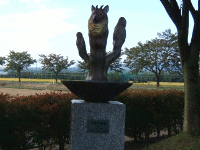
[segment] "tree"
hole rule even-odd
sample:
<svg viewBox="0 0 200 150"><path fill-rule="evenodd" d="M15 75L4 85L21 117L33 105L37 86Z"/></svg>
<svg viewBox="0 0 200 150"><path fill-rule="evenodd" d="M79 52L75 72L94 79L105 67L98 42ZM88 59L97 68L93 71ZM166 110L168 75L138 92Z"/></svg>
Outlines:
<svg viewBox="0 0 200 150"><path fill-rule="evenodd" d="M176 34L172 34L170 29L169 29L162 33L158 33L159 39L157 38L150 40L152 41L148 41L144 44L140 43L139 41L138 46L131 48L130 49L126 48L124 53L127 55L126 59L124 60L125 66L130 68L132 72L137 74L138 72L147 71L154 73L157 81L157 87L159 87L160 77L162 71L166 71L171 69L170 67L173 62L177 62L176 57L172 57L178 53L177 36Z"/></svg>
<svg viewBox="0 0 200 150"><path fill-rule="evenodd" d="M77 65L80 70L82 71L83 70L84 75L85 73L88 68L87 63L84 61L78 61L79 64Z"/></svg>
<svg viewBox="0 0 200 150"><path fill-rule="evenodd" d="M68 69L68 67L69 67L75 63L74 60L70 61L69 63L68 58L67 56L65 60L64 57L59 54L60 55L52 54L54 53L50 54L47 56L43 54L39 54L40 58L41 56L40 61L43 66L42 65L42 70L48 70L52 72L56 75L56 84L57 82L58 74L64 69Z"/></svg>
<svg viewBox="0 0 200 150"><path fill-rule="evenodd" d="M111 63L109 67L110 72L111 71L114 71L120 73L125 69L122 68L122 64L121 59L123 58L120 57L118 58Z"/></svg>
<svg viewBox="0 0 200 150"><path fill-rule="evenodd" d="M178 38L177 33L176 34L172 34L172 36L168 36L170 33L171 35L171 30L169 29L167 30L166 31L166 32L161 33L163 34L158 33L159 38L168 40L169 42L170 43L174 45L175 49L174 48L173 58L172 58L170 63L168 64L166 68L166 72L170 73L171 74L178 74L182 76L183 76L183 70L181 64L180 55L178 49L178 40L177 42Z"/></svg>
<svg viewBox="0 0 200 150"><path fill-rule="evenodd" d="M15 70L17 72L19 80L20 83L21 81L21 72L25 67L28 71L28 68L30 65L35 63L37 61L31 57L29 53L28 55L28 51L18 52L14 52L16 51L11 50L8 55L7 58L5 58L7 62L6 67L4 70L6 71L11 70Z"/></svg>
<svg viewBox="0 0 200 150"><path fill-rule="evenodd" d="M5 57L0 57L0 65L6 64L5 63Z"/></svg>
<svg viewBox="0 0 200 150"><path fill-rule="evenodd" d="M181 58L181 62L183 70L184 76L185 99L184 110L184 116L183 131L186 133L191 134L195 134L200 135L200 91L199 87L200 87L199 71L199 67L198 63L199 59L200 43L200 0L198 0L198 10L195 10L192 3L191 4L191 0L183 0L182 7L183 8L179 8L176 0L160 0L169 16L175 25L177 29L178 33L178 40L179 50ZM188 42L189 20L189 12L190 12L194 21L194 25L193 30L191 41L189 44Z"/></svg>

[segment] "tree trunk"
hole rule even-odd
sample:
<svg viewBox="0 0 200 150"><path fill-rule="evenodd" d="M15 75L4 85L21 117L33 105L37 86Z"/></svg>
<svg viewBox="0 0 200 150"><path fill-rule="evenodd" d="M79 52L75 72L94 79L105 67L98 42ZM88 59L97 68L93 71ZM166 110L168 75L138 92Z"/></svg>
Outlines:
<svg viewBox="0 0 200 150"><path fill-rule="evenodd" d="M160 128L161 127L157 126L157 137L160 137Z"/></svg>
<svg viewBox="0 0 200 150"><path fill-rule="evenodd" d="M59 145L59 150L64 150L64 142L60 142Z"/></svg>
<svg viewBox="0 0 200 150"><path fill-rule="evenodd" d="M21 72L19 70L18 75L19 83L21 83Z"/></svg>
<svg viewBox="0 0 200 150"><path fill-rule="evenodd" d="M174 121L173 126L173 133L174 131L177 135L179 132L179 128L178 130L176 118L174 118L174 119L173 123Z"/></svg>
<svg viewBox="0 0 200 150"><path fill-rule="evenodd" d="M184 89L185 93L184 102L185 100L184 107L184 114L183 131L188 134L191 134L200 135L200 90L198 86L199 86L199 64L198 66L200 47L200 22L199 24L200 16L200 1L198 0L198 10L195 10L190 0L184 0L183 3L183 7L181 11L177 6L177 4L175 1L161 0L160 0L165 8L168 14L176 26L178 31L178 40L179 50L181 58L183 71L184 75ZM194 20L194 25L191 42L188 46L189 16L189 12L191 13Z"/></svg>
<svg viewBox="0 0 200 150"><path fill-rule="evenodd" d="M56 72L56 82L57 84L57 79L58 75Z"/></svg>
<svg viewBox="0 0 200 150"><path fill-rule="evenodd" d="M145 140L149 140L149 135L150 135L148 131L146 131L145 134Z"/></svg>
<svg viewBox="0 0 200 150"><path fill-rule="evenodd" d="M64 150L64 145L65 147L64 143L64 140L62 136L59 136L59 150Z"/></svg>
<svg viewBox="0 0 200 150"><path fill-rule="evenodd" d="M134 140L134 142L138 142L137 135L135 133L133 136Z"/></svg>
<svg viewBox="0 0 200 150"><path fill-rule="evenodd" d="M140 132L138 137L140 141L142 138L142 134Z"/></svg>
<svg viewBox="0 0 200 150"><path fill-rule="evenodd" d="M186 55L188 56L183 63L184 81L185 93L184 116L184 120L183 127L183 131L186 133L198 135L200 135L200 91L198 87L199 81L199 67L198 63L199 57L199 52L194 49L199 47L190 46L191 55Z"/></svg>
<svg viewBox="0 0 200 150"><path fill-rule="evenodd" d="M155 74L156 78L156 87L159 88L159 85L160 79L159 75Z"/></svg>
<svg viewBox="0 0 200 150"><path fill-rule="evenodd" d="M170 138L171 134L171 127L168 127L168 135Z"/></svg>

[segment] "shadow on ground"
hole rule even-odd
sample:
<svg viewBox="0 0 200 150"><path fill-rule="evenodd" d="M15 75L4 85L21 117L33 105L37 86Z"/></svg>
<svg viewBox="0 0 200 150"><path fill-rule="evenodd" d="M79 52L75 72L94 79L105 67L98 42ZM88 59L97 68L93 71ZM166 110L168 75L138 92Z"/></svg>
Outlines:
<svg viewBox="0 0 200 150"><path fill-rule="evenodd" d="M147 140L140 140L136 142L134 141L125 141L125 149L123 150L141 150L148 147L148 146L157 142L163 140L167 138L169 138L169 136L165 135L158 137L151 137Z"/></svg>

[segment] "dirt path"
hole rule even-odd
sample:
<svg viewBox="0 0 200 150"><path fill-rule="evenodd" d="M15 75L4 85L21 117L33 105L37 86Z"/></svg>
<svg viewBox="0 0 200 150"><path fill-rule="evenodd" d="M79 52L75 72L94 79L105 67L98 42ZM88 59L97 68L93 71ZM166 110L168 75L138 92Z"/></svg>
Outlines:
<svg viewBox="0 0 200 150"><path fill-rule="evenodd" d="M22 89L8 88L0 88L0 93L6 94L7 93L13 96L17 95L22 96L35 95L37 93L38 94L49 93L54 91L48 90L36 90ZM62 91L63 93L67 93L68 92Z"/></svg>

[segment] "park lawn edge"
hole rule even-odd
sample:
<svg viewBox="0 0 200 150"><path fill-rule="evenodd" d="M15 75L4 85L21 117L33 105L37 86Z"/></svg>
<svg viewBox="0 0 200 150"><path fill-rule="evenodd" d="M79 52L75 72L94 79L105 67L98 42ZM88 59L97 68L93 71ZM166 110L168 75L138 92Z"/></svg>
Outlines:
<svg viewBox="0 0 200 150"><path fill-rule="evenodd" d="M168 138L161 141L159 141L144 148L141 150L199 150L200 148L200 136L193 136L182 132L178 134Z"/></svg>

